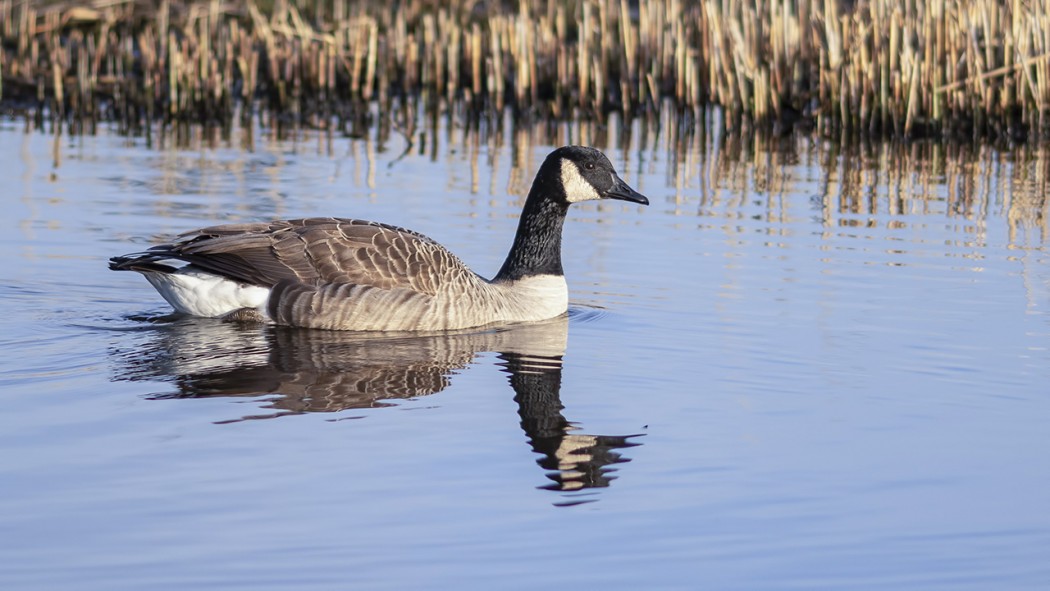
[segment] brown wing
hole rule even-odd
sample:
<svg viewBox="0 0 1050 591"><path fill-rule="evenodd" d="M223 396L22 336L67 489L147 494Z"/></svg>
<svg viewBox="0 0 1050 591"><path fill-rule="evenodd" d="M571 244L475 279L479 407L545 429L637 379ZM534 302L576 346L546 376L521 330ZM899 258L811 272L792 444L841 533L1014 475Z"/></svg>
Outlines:
<svg viewBox="0 0 1050 591"><path fill-rule="evenodd" d="M374 286L383 289L402 288L433 296L443 282L469 273L464 264L442 246L422 235L402 228L367 221L333 218L310 218L266 223L234 224L210 227L182 234L177 241L150 249L149 253L156 261L166 257L183 260L208 271L250 284L272 286L283 280L310 285L343 284Z"/></svg>

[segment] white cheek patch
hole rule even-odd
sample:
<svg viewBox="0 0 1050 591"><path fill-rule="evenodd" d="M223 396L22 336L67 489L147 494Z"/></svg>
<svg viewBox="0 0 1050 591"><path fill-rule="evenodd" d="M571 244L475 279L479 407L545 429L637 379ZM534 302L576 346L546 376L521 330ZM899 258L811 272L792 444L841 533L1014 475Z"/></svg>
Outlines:
<svg viewBox="0 0 1050 591"><path fill-rule="evenodd" d="M562 185L565 191L567 201L571 203L592 200L597 200L601 198L596 190L580 173L576 164L568 159L561 159L561 179Z"/></svg>

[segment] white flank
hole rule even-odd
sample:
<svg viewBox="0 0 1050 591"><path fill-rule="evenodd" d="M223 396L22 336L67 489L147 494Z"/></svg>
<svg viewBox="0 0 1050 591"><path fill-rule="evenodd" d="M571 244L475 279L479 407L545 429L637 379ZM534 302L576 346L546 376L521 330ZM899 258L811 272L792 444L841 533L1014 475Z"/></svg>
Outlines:
<svg viewBox="0 0 1050 591"><path fill-rule="evenodd" d="M561 181L565 191L567 201L574 203L591 200L599 200L600 196L591 183L586 180L580 173L578 167L573 161L562 158L560 169Z"/></svg>
<svg viewBox="0 0 1050 591"><path fill-rule="evenodd" d="M567 311L568 297L567 284L563 275L537 275L523 278L514 282L511 289L515 294L515 298L524 304L525 317L519 319L523 321L532 321L543 320L556 317Z"/></svg>
<svg viewBox="0 0 1050 591"><path fill-rule="evenodd" d="M196 316L209 317L219 317L243 308L255 308L265 317L267 316L265 308L270 292L269 288L243 284L188 266L173 273L148 272L143 274L166 301L179 312Z"/></svg>

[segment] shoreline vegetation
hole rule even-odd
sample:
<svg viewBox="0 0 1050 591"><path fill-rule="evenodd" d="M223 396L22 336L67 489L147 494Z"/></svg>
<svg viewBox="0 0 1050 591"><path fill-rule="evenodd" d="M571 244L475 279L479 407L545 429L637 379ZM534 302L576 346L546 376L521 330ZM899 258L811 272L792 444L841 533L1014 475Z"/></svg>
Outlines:
<svg viewBox="0 0 1050 591"><path fill-rule="evenodd" d="M258 118L271 125L314 128L362 136L378 119L453 116L469 121L513 119L547 121L659 118L666 109L700 127L717 106L719 124L729 133L765 132L779 134L798 129L849 139L952 139L1020 142L1050 140L1050 0L826 0L702 1L558 0L506 1L434 0L184 1L96 0L86 3L21 0L0 0L0 98L3 112L25 115L28 123L68 126L71 133L90 131L97 123L111 121L130 133L148 131L153 123L195 123L224 127Z"/></svg>

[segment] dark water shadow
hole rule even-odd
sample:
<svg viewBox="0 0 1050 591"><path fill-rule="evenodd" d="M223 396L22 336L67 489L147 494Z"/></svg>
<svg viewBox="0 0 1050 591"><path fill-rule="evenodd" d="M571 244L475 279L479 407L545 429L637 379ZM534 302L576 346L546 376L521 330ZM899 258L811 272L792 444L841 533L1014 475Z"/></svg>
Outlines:
<svg viewBox="0 0 1050 591"><path fill-rule="evenodd" d="M174 391L149 395L152 400L217 397L244 397L272 412L246 415L223 423L307 413L344 411L392 406L396 400L426 396L445 390L458 372L472 364L479 353L497 352L501 370L507 373L518 407L521 426L550 482L538 488L564 492L578 491L555 504L572 505L598 500L585 490L608 487L615 478L615 465L630 461L617 450L638 445L631 435L595 435L578 432L579 427L562 414L561 396L562 362L567 340L568 319L563 317L552 321L467 332L420 335L309 330L280 327L238 326L211 320L186 318L154 323L132 347L111 349L115 381L166 381L174 384ZM344 413L335 420L361 417Z"/></svg>

